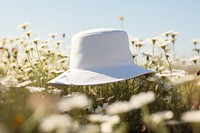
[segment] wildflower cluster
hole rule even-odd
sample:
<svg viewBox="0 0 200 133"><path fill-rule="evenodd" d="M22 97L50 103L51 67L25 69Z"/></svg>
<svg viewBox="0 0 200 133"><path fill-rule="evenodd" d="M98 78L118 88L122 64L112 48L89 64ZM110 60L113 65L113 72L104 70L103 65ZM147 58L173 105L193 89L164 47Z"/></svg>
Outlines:
<svg viewBox="0 0 200 133"><path fill-rule="evenodd" d="M12 80L12 86L23 87L28 85L32 85L41 87L45 87L44 86L46 82L62 72L67 69L67 61L68 59L66 53L61 50L62 48L61 46L64 39L63 37L61 40L56 40L57 34L51 34L49 39L43 40L36 38L35 33L31 30L29 30L30 26L27 22L18 27L23 30L21 35L17 37L2 37L0 44L0 68L1 84L6 86L5 82L9 79Z"/></svg>
<svg viewBox="0 0 200 133"><path fill-rule="evenodd" d="M68 69L68 55L65 50L65 34L57 34L59 33L50 34L48 39L41 39L37 37L37 34L32 31L29 23L25 23L18 26L22 33L19 37L1 37L0 42L0 132L9 133L16 133L20 132L25 133L33 132L64 133L99 133L144 132L167 133L174 129L176 131L180 129L175 126L184 123L183 125L191 124L193 126L187 127L188 131L192 130L195 132L199 132L199 117L200 101L199 94L200 84L199 71L200 57L198 48L199 40L195 39L191 41L194 46L194 54L192 57L182 58L176 55L175 49L178 32L168 31L158 36L146 39L142 39L130 36L130 42L133 59L136 64L155 71L155 74L144 75L136 78L118 82L100 85L86 86L49 86L47 82ZM151 51L141 52L146 45L151 45ZM123 27L124 16L119 18Z"/></svg>

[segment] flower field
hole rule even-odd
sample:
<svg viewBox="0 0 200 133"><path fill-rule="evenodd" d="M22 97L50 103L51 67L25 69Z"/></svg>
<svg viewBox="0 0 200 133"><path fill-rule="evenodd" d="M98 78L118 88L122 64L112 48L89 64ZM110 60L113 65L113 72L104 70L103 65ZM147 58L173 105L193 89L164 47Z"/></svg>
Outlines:
<svg viewBox="0 0 200 133"><path fill-rule="evenodd" d="M200 49L200 40L196 39L192 40L190 44L194 47L193 51L187 51L195 54L191 57L185 58L178 57L175 51L176 41L179 36L179 32L169 31L165 32L155 37L144 39L137 38L130 35L130 47L135 64L142 66L151 70L155 71L155 74L148 74L131 79L114 83L100 85L86 86L75 86L49 85L47 82L62 73L68 69L69 56L66 52L65 48L66 44L64 33L60 34L50 34L48 39L42 40L36 36L27 22L18 26L22 34L16 37L0 37L0 133L127 133L171 133L188 132L199 133L200 131ZM153 48L148 52L141 52L145 44Z"/></svg>

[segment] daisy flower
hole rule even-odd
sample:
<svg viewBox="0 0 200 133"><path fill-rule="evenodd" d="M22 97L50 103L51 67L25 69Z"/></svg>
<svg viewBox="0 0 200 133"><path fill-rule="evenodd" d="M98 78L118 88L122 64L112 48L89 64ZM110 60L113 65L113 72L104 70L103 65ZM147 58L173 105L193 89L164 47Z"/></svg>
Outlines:
<svg viewBox="0 0 200 133"><path fill-rule="evenodd" d="M71 130L72 124L71 126L72 121L70 117L67 115L52 114L52 115L44 119L41 123L39 127L39 129L43 132L53 132L55 131L61 133L65 133Z"/></svg>
<svg viewBox="0 0 200 133"><path fill-rule="evenodd" d="M131 110L129 102L125 101L121 101L123 102L117 102L112 104L108 106L107 113L112 115L115 114L119 114L129 112Z"/></svg>
<svg viewBox="0 0 200 133"><path fill-rule="evenodd" d="M107 112L108 104L109 103L104 103L103 106L97 106L96 110L95 108L95 113L100 114L105 114Z"/></svg>
<svg viewBox="0 0 200 133"><path fill-rule="evenodd" d="M182 121L192 123L199 123L200 121L200 110L190 110L192 111L188 111L182 114L181 119Z"/></svg>
<svg viewBox="0 0 200 133"><path fill-rule="evenodd" d="M145 105L146 105L154 101L155 100L155 96L154 92L150 91L148 92L144 92L140 93L137 95L133 95L130 99L130 103L132 108L134 109L138 109L144 106Z"/></svg>

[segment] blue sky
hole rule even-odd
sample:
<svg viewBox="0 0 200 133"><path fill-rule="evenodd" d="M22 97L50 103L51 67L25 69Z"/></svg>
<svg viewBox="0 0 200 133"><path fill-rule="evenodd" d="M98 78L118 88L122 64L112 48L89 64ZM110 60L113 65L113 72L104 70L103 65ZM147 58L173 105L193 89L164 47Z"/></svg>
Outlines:
<svg viewBox="0 0 200 133"><path fill-rule="evenodd" d="M130 34L143 39L156 36L168 30L180 32L176 45L176 50L179 55L187 55L191 53L192 48L189 42L191 39L200 38L200 0L164 0L166 1L158 0L90 0L0 0L0 38L3 36L18 36L21 32L16 28L19 23L29 22L32 26L33 31L36 32L36 36L46 39L50 33L61 33L65 32L67 37L65 41L69 44L73 34L80 30L84 30L99 27L105 27L120 28L119 16L124 16L125 18L124 22L125 30Z"/></svg>

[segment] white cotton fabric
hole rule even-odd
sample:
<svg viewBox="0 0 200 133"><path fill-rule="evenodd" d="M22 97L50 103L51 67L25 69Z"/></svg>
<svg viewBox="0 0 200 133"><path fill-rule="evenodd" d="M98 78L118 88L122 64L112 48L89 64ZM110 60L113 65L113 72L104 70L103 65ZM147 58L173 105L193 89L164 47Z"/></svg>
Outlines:
<svg viewBox="0 0 200 133"><path fill-rule="evenodd" d="M132 56L129 47L129 43L128 36L126 32L122 30L106 28L99 28L97 29L89 30L78 33L74 35L72 39L70 59L69 68L68 70L54 79L47 83L53 84L72 85L89 85L102 84L106 83L115 82L128 79L144 74L153 72L149 70L138 66L134 64Z"/></svg>

